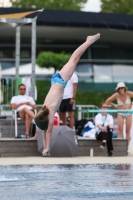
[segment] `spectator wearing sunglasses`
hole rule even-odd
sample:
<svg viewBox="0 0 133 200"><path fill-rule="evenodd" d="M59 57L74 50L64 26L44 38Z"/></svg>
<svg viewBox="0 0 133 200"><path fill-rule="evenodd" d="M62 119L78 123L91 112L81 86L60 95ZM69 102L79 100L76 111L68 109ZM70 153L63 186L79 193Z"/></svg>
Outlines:
<svg viewBox="0 0 133 200"><path fill-rule="evenodd" d="M12 97L11 101L11 105L12 109L16 109L17 111L17 118L25 119L25 134L26 138L29 138L29 133L30 129L31 121L35 116L34 111L36 109L36 105L35 102L32 97L26 95L26 86L24 84L20 84L18 87L19 95L15 96Z"/></svg>
<svg viewBox="0 0 133 200"><path fill-rule="evenodd" d="M112 137L113 129L113 119L112 115L108 114L107 111L106 112L98 113L95 117L96 133L97 131L96 135L96 139L102 141L101 145L100 146L101 149L105 149L106 145L107 146L107 150L108 156L113 156L113 151L112 153L113 149ZM104 102L102 102L99 107L102 110L107 110L108 108L107 104Z"/></svg>
<svg viewBox="0 0 133 200"><path fill-rule="evenodd" d="M131 96L132 97L133 97L133 93L132 91L128 91L126 86L123 82L119 82L117 85L116 89L115 87L116 92L106 100L106 103L110 105L111 105L119 110L128 110L132 108ZM124 113L118 112L117 118L118 126L118 138L122 138L123 137L123 133L124 121L125 119L126 131L126 138L128 141L128 146L130 142L130 131L132 123L132 114L126 113ZM113 101L116 100L117 102L117 104L114 104Z"/></svg>

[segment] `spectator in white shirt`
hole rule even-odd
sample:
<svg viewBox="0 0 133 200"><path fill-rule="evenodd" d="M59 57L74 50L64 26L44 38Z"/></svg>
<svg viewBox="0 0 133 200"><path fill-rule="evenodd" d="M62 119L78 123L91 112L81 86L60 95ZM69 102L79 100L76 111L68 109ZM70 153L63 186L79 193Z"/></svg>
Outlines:
<svg viewBox="0 0 133 200"><path fill-rule="evenodd" d="M113 148L112 140L113 126L113 119L112 115L109 114L105 112L104 112L97 114L95 117L96 132L97 132L96 136L97 140L101 140L102 142L100 146L101 149L105 149L106 144L107 146L108 156L113 156L113 152L112 154ZM108 107L106 103L103 102L101 103L99 108L103 110L105 109L106 111L108 108Z"/></svg>
<svg viewBox="0 0 133 200"><path fill-rule="evenodd" d="M34 110L36 109L36 105L35 102L32 97L25 95L26 91L26 86L24 84L20 84L18 87L18 92L19 90L20 95L16 96L13 96L11 100L11 105L12 109L16 109L17 111L17 117L23 119L25 119L25 127L26 131L25 132L26 138L29 138L29 133L31 122L31 120L35 117Z"/></svg>

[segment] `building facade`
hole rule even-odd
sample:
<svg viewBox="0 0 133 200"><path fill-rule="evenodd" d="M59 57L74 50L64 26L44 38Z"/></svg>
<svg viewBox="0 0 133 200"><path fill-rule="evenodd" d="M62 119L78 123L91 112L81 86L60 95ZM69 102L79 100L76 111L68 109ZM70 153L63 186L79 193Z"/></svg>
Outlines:
<svg viewBox="0 0 133 200"><path fill-rule="evenodd" d="M83 43L88 35L92 35L97 33L101 33L101 38L88 49L81 58L76 70L79 77L79 82L94 83L116 83L120 81L123 81L127 83L132 83L133 81L132 77L133 71L133 22L133 15L112 14L104 13L95 13L75 11L69 11L45 10L37 16L37 41L36 56L42 51L47 51L72 53L81 43ZM11 67L15 66L15 28L8 24L0 24L0 62L3 70ZM26 64L31 62L31 25L21 25L21 40L20 63L21 65ZM21 12L30 10L32 9L12 8L0 8L0 14L4 14ZM34 17L35 14L33 14L27 17ZM46 76L44 75L41 77L36 78L42 78Z"/></svg>

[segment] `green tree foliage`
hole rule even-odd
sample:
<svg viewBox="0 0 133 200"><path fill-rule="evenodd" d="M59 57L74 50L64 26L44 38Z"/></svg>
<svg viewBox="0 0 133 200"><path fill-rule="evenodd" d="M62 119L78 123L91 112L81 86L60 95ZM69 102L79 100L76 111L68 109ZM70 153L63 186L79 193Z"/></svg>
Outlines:
<svg viewBox="0 0 133 200"><path fill-rule="evenodd" d="M45 98L50 88L51 84L52 83L48 80L38 80L36 81L37 93L38 93L37 98L36 104L43 104Z"/></svg>
<svg viewBox="0 0 133 200"><path fill-rule="evenodd" d="M30 8L34 6L34 7L39 8L50 9L57 10L55 9L62 10L79 10L84 6L82 5L88 1L86 0L25 0L27 1L23 0L10 0L11 4L12 2L13 7L17 7Z"/></svg>
<svg viewBox="0 0 133 200"><path fill-rule="evenodd" d="M99 106L101 102L104 102L107 98L113 94L113 92L107 92L85 91L80 91L78 88L76 96L76 104L79 105L95 105ZM48 80L37 80L36 82L38 94L39 94L37 100L36 104L43 104L45 98L50 88L51 84L52 83Z"/></svg>
<svg viewBox="0 0 133 200"><path fill-rule="evenodd" d="M101 0L102 3L101 8L103 12L117 13L128 14L133 14L133 0Z"/></svg>
<svg viewBox="0 0 133 200"><path fill-rule="evenodd" d="M55 53L50 51L46 52L41 52L38 56L36 62L37 63L39 67L43 68L46 67L44 68L49 68L53 67L55 71L56 73L56 71L61 69L62 68L64 64L66 64L70 57L70 54L67 54L63 52L59 53Z"/></svg>

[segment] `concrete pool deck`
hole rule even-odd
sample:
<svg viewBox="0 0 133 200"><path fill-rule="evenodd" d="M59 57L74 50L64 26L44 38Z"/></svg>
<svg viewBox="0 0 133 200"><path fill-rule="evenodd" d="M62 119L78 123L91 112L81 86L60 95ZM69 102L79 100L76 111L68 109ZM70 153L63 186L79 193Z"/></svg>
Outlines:
<svg viewBox="0 0 133 200"><path fill-rule="evenodd" d="M122 157L102 157L91 157L87 156L83 157L74 157L64 158L58 157L60 158L46 157L18 157L14 158L10 157L6 158L0 158L0 165L25 165L23 164L29 165L50 164L85 164L132 164L133 162L133 150L128 156Z"/></svg>
<svg viewBox="0 0 133 200"><path fill-rule="evenodd" d="M133 164L133 147L132 149L130 144L129 147L129 151L128 156L116 156L115 158L115 154L113 157L103 156L98 157L94 156L95 157L85 156L65 157L42 157L40 153L40 157L36 156L38 157L0 157L0 166L5 165L34 165L49 164L53 164L51 165L58 164Z"/></svg>

